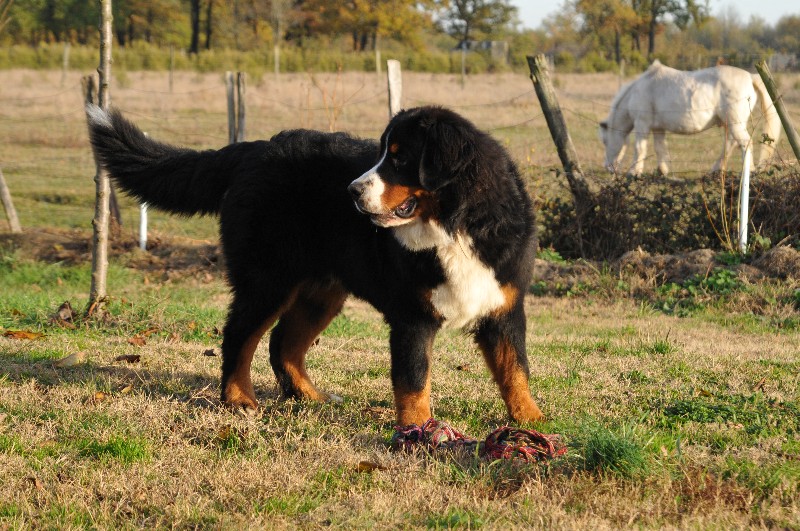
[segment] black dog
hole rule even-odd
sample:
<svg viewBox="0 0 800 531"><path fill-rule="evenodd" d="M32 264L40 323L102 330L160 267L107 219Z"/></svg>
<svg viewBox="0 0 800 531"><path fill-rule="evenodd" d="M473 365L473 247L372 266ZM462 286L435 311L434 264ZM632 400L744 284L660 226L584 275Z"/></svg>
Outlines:
<svg viewBox="0 0 800 531"><path fill-rule="evenodd" d="M249 370L259 340L274 325L269 341L270 360L283 396L326 400L332 397L315 388L305 369L306 351L341 309L348 293L372 303L390 325L391 373L398 424L422 423L431 417L429 373L434 336L442 326L464 327L474 335L513 419L533 422L542 416L529 391L523 299L530 282L535 246L532 206L513 162L498 143L455 113L435 106L404 110L390 121L378 144L343 134L298 130L282 132L270 140L233 144L219 150L197 151L174 147L150 139L117 112L88 106L89 131L96 158L123 190L155 207L177 214L219 214L223 247L233 294L223 338L222 401L245 410L258 408Z"/></svg>

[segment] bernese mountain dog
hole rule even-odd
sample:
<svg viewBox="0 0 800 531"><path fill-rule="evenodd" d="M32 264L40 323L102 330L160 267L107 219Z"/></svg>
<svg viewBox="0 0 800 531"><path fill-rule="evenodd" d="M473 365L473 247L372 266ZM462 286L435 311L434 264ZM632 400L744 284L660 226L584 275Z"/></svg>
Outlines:
<svg viewBox="0 0 800 531"><path fill-rule="evenodd" d="M532 206L515 164L499 143L453 111L433 106L404 110L390 120L378 143L338 133L297 130L283 131L267 141L241 142L216 150L198 151L176 147L150 139L117 111L107 112L91 104L87 109L90 137L97 161L127 194L172 214L219 214L221 241L233 296L223 333L221 394L223 403L250 412L258 408L251 377L251 363L259 341L268 330L270 362L283 396L319 400L338 399L316 388L304 366L308 349L341 309L349 293L368 302L382 314L390 329L391 380L398 424L421 424L431 417L430 374L434 336L443 327L459 327L472 334L494 378L511 417L519 422L538 421L542 416L529 391L524 298L531 278L536 243Z"/></svg>

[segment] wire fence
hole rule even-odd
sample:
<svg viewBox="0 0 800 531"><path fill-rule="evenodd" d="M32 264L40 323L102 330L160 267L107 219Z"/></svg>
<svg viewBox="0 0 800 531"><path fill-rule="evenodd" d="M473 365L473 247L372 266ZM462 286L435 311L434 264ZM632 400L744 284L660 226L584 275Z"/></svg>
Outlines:
<svg viewBox="0 0 800 531"><path fill-rule="evenodd" d="M36 217L23 209L63 212L68 225L83 225L77 220L93 191L94 164L88 142L79 72L64 85L60 71L40 72L11 70L3 72L0 89L0 163L13 194L23 196L18 206L24 222L35 222ZM469 75L463 85L458 75L403 72L403 106L441 105L454 109L500 140L519 164L524 174L563 187L554 170L561 166L529 77L517 74ZM268 75L249 82L246 96L247 140L268 138L281 130L299 128L346 131L361 137L378 138L388 119L388 96L385 78L372 73ZM126 73L112 81L111 102L154 138L174 144L197 148L216 148L228 143L226 90L223 75L176 72L171 91L167 72ZM622 81L614 74L555 74L554 79L559 100L585 172L603 174L604 150L598 134L599 122L606 118ZM672 175L691 178L709 170L723 148L722 131L715 129L692 136L668 135ZM781 88L792 119L800 124L800 74L782 74ZM787 161L794 159L784 137L777 144L776 159ZM756 116L749 128L754 139L760 138L760 123ZM644 171L655 171L654 153L649 149ZM735 155L728 167L737 168ZM61 197L54 200L48 193Z"/></svg>

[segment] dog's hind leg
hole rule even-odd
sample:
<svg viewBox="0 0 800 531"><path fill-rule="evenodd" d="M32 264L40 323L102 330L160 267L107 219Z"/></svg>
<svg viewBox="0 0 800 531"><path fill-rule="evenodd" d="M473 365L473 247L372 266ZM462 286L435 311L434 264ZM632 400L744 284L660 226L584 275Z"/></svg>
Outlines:
<svg viewBox="0 0 800 531"><path fill-rule="evenodd" d="M543 415L531 396L528 381L528 364L525 346L525 315L520 303L507 314L490 317L482 320L475 333L475 339L494 378L500 389L501 395L512 418L519 422L534 422L542 419Z"/></svg>
<svg viewBox="0 0 800 531"><path fill-rule="evenodd" d="M296 296L296 288L283 288L278 292L263 294L257 294L250 290L239 289L234 291L234 298L231 304L223 334L222 393L222 400L226 405L236 408L241 408L246 412L254 411L258 408L251 378L251 365L254 353L263 335L293 302Z"/></svg>
<svg viewBox="0 0 800 531"><path fill-rule="evenodd" d="M328 400L334 397L318 390L312 382L306 370L305 363L306 353L318 336L341 310L343 304L348 294L342 286L337 283L327 283L323 285L309 283L301 287L291 305L282 315L270 338L270 361L283 396L287 398L301 398L322 401Z"/></svg>

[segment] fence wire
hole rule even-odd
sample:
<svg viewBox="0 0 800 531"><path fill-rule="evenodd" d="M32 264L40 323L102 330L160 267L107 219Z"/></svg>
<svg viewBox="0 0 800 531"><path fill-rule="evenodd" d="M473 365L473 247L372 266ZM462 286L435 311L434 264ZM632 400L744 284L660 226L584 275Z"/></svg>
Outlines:
<svg viewBox="0 0 800 531"><path fill-rule="evenodd" d="M94 167L87 136L80 77L62 87L59 72L8 71L0 91L0 164L13 194L20 192L31 207L42 200L41 191L70 189L79 194L92 194ZM516 160L524 174L545 182L545 186L564 187L557 172L561 165L529 77L509 74L468 76L463 87L457 77L405 72L403 101L406 106L442 105L463 114L481 129L494 135ZM343 74L287 74L248 81L246 95L247 139L265 139L284 129L304 128L324 130L343 130L365 138L378 138L388 119L388 96L384 77L360 73ZM228 142L226 88L221 75L176 72L174 89L170 92L167 74L127 74L122 83L118 78L111 86L111 103L157 140L194 148L219 148ZM557 76L556 91L584 171L603 174L604 150L598 134L599 122L606 118L620 83L616 75L587 76L565 74ZM708 171L723 147L722 131L716 128L693 136L668 135L671 171L674 176L690 178ZM800 75L783 74L783 96L796 123L800 121ZM777 160L794 160L783 135L777 145ZM748 128L755 142L760 136L761 123L754 119ZM645 171L655 171L655 156L651 147L645 162ZM739 164L735 155L728 166L733 169ZM48 206L75 209L74 204Z"/></svg>

